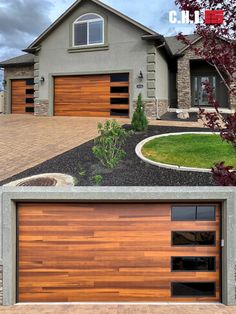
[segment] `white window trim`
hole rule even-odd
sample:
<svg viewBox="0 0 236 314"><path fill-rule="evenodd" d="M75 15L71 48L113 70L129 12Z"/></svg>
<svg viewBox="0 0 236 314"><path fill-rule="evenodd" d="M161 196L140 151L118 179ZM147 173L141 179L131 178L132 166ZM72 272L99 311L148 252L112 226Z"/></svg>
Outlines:
<svg viewBox="0 0 236 314"><path fill-rule="evenodd" d="M88 47L93 46L104 45L104 40L105 34L104 36L105 26L105 22L103 17L95 13L87 13L83 15L82 15L74 21L73 25L72 26L72 32L73 40L72 38L73 47L78 48ZM97 21L101 21L103 22L102 33L102 42L98 43L94 43L90 44L89 41L89 24L92 22L99 22ZM75 25L78 24L84 24L82 23L87 23L87 44L83 45L75 45ZM90 20L78 21L81 18L89 14L93 14L97 16L99 18L95 18Z"/></svg>

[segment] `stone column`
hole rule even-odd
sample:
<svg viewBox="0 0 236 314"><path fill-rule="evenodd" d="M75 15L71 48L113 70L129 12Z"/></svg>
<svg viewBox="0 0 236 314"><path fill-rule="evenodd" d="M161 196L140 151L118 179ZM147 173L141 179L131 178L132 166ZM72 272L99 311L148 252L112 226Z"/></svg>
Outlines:
<svg viewBox="0 0 236 314"><path fill-rule="evenodd" d="M192 104L191 97L191 85L190 64L190 60L184 56L178 59L177 80L178 103L178 108L183 109L187 109L191 108Z"/></svg>

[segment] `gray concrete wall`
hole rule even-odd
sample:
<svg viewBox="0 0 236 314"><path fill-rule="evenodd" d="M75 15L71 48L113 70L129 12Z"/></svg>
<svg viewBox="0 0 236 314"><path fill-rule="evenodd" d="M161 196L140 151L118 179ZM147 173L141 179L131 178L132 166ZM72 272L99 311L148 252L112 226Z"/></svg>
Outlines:
<svg viewBox="0 0 236 314"><path fill-rule="evenodd" d="M125 187L83 187L67 189L44 188L9 188L4 187L2 197L2 214L3 220L2 222L1 243L3 243L3 299L4 305L10 305L16 303L16 203L24 201L45 202L84 202L134 202L196 202L200 201L211 202L222 202L222 239L224 239L224 245L222 248L222 302L227 305L236 305L235 286L236 245L236 234L235 230L236 222L236 192L235 188L219 187L183 187L129 187L129 190Z"/></svg>
<svg viewBox="0 0 236 314"><path fill-rule="evenodd" d="M150 46L147 42L141 39L145 32L107 11L92 3L83 4L53 32L42 42L42 47L39 53L39 78L42 76L46 78L43 84L39 83L39 99L43 100L50 99L50 107L52 104L52 99L51 95L53 87L50 81L52 75L57 74L80 74L100 73L117 71L121 72L126 71L132 71L132 76L131 78L133 90L131 90L131 101L137 99L138 93L142 92L144 100L147 98L147 53ZM72 28L72 24L79 16L89 12L97 13L104 17L105 21L106 47L103 47L101 51L76 51L72 52L67 50L71 48ZM140 70L144 73L144 79L143 83L144 87L142 90L136 88L137 80Z"/></svg>

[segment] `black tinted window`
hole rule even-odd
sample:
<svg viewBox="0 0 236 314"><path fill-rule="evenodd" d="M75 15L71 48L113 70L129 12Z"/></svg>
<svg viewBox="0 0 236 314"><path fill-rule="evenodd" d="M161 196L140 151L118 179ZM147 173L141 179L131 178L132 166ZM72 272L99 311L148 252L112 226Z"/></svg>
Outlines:
<svg viewBox="0 0 236 314"><path fill-rule="evenodd" d="M122 87L111 87L111 93L128 93L129 91L129 87L127 86L122 86L124 87L120 86Z"/></svg>
<svg viewBox="0 0 236 314"><path fill-rule="evenodd" d="M196 216L196 206L173 206L172 209L172 220L175 221L191 221L195 220Z"/></svg>
<svg viewBox="0 0 236 314"><path fill-rule="evenodd" d="M177 246L196 246L194 245L200 246L204 246L215 245L215 232L205 231L199 232L179 231L174 231L176 232L172 232L172 245Z"/></svg>
<svg viewBox="0 0 236 314"><path fill-rule="evenodd" d="M129 74L125 73L120 73L118 74L111 74L111 82L128 82L129 80Z"/></svg>
<svg viewBox="0 0 236 314"><path fill-rule="evenodd" d="M197 209L197 220L208 221L214 221L215 219L215 207L213 206L198 206Z"/></svg>
<svg viewBox="0 0 236 314"><path fill-rule="evenodd" d="M210 297L214 297L216 293L216 287L215 282L173 282L172 285L172 296L175 297L188 297L197 296L202 297L206 296Z"/></svg>
<svg viewBox="0 0 236 314"><path fill-rule="evenodd" d="M27 105L28 104L33 104L34 103L34 99L32 98L27 98L25 100Z"/></svg>
<svg viewBox="0 0 236 314"><path fill-rule="evenodd" d="M215 219L215 208L216 207L207 205L191 206L184 206L178 205L172 207L172 220L175 221L214 221Z"/></svg>
<svg viewBox="0 0 236 314"><path fill-rule="evenodd" d="M171 260L172 267L172 271L215 271L215 257L172 257L172 262Z"/></svg>
<svg viewBox="0 0 236 314"><path fill-rule="evenodd" d="M26 85L34 85L34 79L26 79L25 83L26 81Z"/></svg>

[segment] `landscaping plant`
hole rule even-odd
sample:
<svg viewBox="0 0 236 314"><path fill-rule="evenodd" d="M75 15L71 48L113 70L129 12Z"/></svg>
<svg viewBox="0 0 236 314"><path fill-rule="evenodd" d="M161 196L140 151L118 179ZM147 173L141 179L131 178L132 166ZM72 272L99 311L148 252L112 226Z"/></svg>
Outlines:
<svg viewBox="0 0 236 314"><path fill-rule="evenodd" d="M112 121L108 120L104 124L100 123L98 125L98 129L99 137L94 141L95 145L92 150L94 154L101 162L105 167L112 169L117 166L120 161L124 158L126 154L124 150L123 151L123 146L127 137L129 136L130 132L126 131L117 121L113 120Z"/></svg>
<svg viewBox="0 0 236 314"><path fill-rule="evenodd" d="M92 177L91 180L91 181L97 185L100 185L103 179L104 178L100 175L96 175Z"/></svg>
<svg viewBox="0 0 236 314"><path fill-rule="evenodd" d="M142 102L142 97L141 92L138 97L137 106L137 107L133 115L132 122L132 129L136 132L143 132L147 130L148 126L148 121L144 111L143 100Z"/></svg>
<svg viewBox="0 0 236 314"><path fill-rule="evenodd" d="M202 37L202 46L194 45L181 33L176 37L188 46L192 51L210 64L215 67L222 80L222 84L225 84L230 96L231 97L236 99L236 59L235 55L236 47L236 0L230 0L224 1L220 0L175 0L175 3L179 6L181 10L185 10L190 11L190 19L193 20L195 11L200 11L203 16L205 10L224 10L224 24L209 24L205 23L196 25L195 33ZM219 111L219 104L214 98L212 88L208 82L204 82L205 88L208 94L208 101L215 109L214 113L205 112L205 110L200 109L200 116L203 120L206 126L210 128L213 131L219 131L223 141L226 141L236 147L236 114L226 116L225 118ZM236 186L236 170L230 165L226 165L224 161L222 161L215 165L212 170L213 175L216 182L221 185L227 185Z"/></svg>

